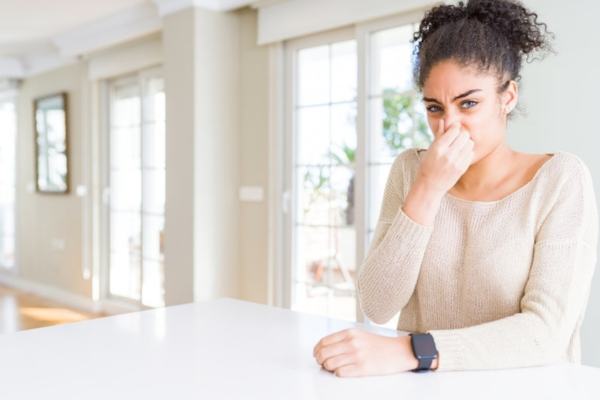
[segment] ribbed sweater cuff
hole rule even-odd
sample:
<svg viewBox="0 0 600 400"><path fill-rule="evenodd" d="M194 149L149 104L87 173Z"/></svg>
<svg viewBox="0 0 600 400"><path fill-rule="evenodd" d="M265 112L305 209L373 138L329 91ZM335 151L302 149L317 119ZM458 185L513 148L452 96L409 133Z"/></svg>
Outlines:
<svg viewBox="0 0 600 400"><path fill-rule="evenodd" d="M400 207L399 210L392 224L391 229L395 232L402 232L402 238L410 238L410 241L414 243L422 243L427 244L434 228L422 225L421 225L414 221L405 214Z"/></svg>
<svg viewBox="0 0 600 400"><path fill-rule="evenodd" d="M435 371L465 370L467 366L467 362L464 344L464 341L461 337L451 330L432 330L425 332L432 335L438 352L438 366Z"/></svg>

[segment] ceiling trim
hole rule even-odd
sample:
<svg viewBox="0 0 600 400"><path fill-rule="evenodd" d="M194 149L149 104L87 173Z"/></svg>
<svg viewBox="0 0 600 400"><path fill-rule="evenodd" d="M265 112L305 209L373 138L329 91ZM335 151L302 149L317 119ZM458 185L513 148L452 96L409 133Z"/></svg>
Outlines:
<svg viewBox="0 0 600 400"><path fill-rule="evenodd" d="M261 3L265 0L151 0L158 6L158 14L162 17L164 17L189 8L202 8L221 12L225 12Z"/></svg>
<svg viewBox="0 0 600 400"><path fill-rule="evenodd" d="M19 78L23 78L25 74L24 66L22 60L17 58L0 57L0 77Z"/></svg>
<svg viewBox="0 0 600 400"><path fill-rule="evenodd" d="M124 11L96 21L76 29L59 34L53 38L54 45L58 48L61 55L69 57L85 55L141 37L162 30L162 24L155 5L151 3L145 3L128 9Z"/></svg>

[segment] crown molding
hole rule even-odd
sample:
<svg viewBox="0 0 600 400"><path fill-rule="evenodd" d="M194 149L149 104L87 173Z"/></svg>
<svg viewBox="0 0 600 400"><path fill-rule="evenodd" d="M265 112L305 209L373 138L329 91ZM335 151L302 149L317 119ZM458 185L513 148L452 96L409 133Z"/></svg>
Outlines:
<svg viewBox="0 0 600 400"><path fill-rule="evenodd" d="M74 57L66 57L56 53L50 53L46 54L33 54L22 59L24 67L24 77L26 78L61 68L78 62L79 60Z"/></svg>
<svg viewBox="0 0 600 400"><path fill-rule="evenodd" d="M255 9L259 9L271 6L275 4L280 3L287 0L259 0L252 3L251 8Z"/></svg>
<svg viewBox="0 0 600 400"><path fill-rule="evenodd" d="M162 24L155 5L151 3L145 3L131 8L124 11L96 21L81 27L58 35L53 38L53 44L58 48L61 55L69 57L85 55L162 30Z"/></svg>
<svg viewBox="0 0 600 400"><path fill-rule="evenodd" d="M178 12L190 8L194 8L198 7L203 8L214 10L218 10L219 0L152 0L158 8L158 13L160 17L164 17Z"/></svg>
<svg viewBox="0 0 600 400"><path fill-rule="evenodd" d="M151 0L158 6L158 14L162 17L164 17L189 8L202 8L222 12L230 11L244 7L251 6L262 2L262 0ZM278 2L282 0L274 0Z"/></svg>
<svg viewBox="0 0 600 400"><path fill-rule="evenodd" d="M13 78L23 78L25 75L25 69L22 60L18 58L0 57L0 77Z"/></svg>

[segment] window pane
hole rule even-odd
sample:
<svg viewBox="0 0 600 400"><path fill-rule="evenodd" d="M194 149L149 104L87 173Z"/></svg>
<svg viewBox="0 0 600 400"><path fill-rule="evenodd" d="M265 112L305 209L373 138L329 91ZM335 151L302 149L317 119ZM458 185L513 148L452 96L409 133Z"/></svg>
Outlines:
<svg viewBox="0 0 600 400"><path fill-rule="evenodd" d="M356 298L342 291L319 286L313 286L299 283L295 285L295 296L294 301L298 309L308 313L352 321L356 321Z"/></svg>
<svg viewBox="0 0 600 400"><path fill-rule="evenodd" d="M298 123L297 128L298 163L301 165L318 164L329 164L330 160L329 156L330 138L330 113L331 107L327 106L302 108L297 111L297 119Z"/></svg>
<svg viewBox="0 0 600 400"><path fill-rule="evenodd" d="M140 300L140 275L141 271L140 264L140 256L126 252L112 252L110 259L110 294L136 300Z"/></svg>
<svg viewBox="0 0 600 400"><path fill-rule="evenodd" d="M309 225L327 226L329 223L329 195L330 191L329 184L329 180L331 172L331 167L325 166L311 166L296 168L296 201L297 207L294 214L297 223Z"/></svg>
<svg viewBox="0 0 600 400"><path fill-rule="evenodd" d="M357 111L355 102L350 103L333 105L331 108L331 144L332 148L331 152L334 164L353 165L357 142L356 127L356 115Z"/></svg>
<svg viewBox="0 0 600 400"><path fill-rule="evenodd" d="M114 87L111 121L111 125L114 127L123 127L136 126L140 125L141 119L141 100L139 87L137 83L132 83L130 84L118 85Z"/></svg>
<svg viewBox="0 0 600 400"><path fill-rule="evenodd" d="M149 169L144 171L144 192L143 209L145 213L160 214L164 214L165 210L165 184L166 178L164 169Z"/></svg>
<svg viewBox="0 0 600 400"><path fill-rule="evenodd" d="M297 105L302 106L321 104L326 104L330 102L331 72L330 46L321 46L298 51L298 76L297 80L298 84L297 88L298 92Z"/></svg>
<svg viewBox="0 0 600 400"><path fill-rule="evenodd" d="M357 82L356 41L352 40L350 41L336 43L331 46L332 55L331 64L332 68L331 83L331 87L331 101L335 103L340 102L356 101Z"/></svg>
<svg viewBox="0 0 600 400"><path fill-rule="evenodd" d="M148 260L144 259L143 264L143 288L142 292L143 294L142 303L147 306L152 307L162 307L165 305L164 300L164 261Z"/></svg>
<svg viewBox="0 0 600 400"><path fill-rule="evenodd" d="M110 137L111 149L111 158L110 156L111 167L122 168L141 168L141 131L139 126L130 126L123 128L112 128Z"/></svg>
<svg viewBox="0 0 600 400"><path fill-rule="evenodd" d="M131 169L129 170L111 170L111 190L110 194L111 204L111 210L124 211L141 212L141 170L137 169Z"/></svg>
<svg viewBox="0 0 600 400"><path fill-rule="evenodd" d="M417 96L415 91L408 96L388 96L381 98L375 98L371 100L370 153L370 162L381 163L390 163L404 150L410 148L427 148L431 142L433 136L429 129L422 102Z"/></svg>
<svg viewBox="0 0 600 400"><path fill-rule="evenodd" d="M412 74L412 59L413 45L409 42L412 38L413 32L412 24L411 25L380 31L372 35L371 45L372 47L372 69L373 75L371 79L372 84L371 95L379 95L387 91L395 91L399 93L412 89L413 85Z"/></svg>
<svg viewBox="0 0 600 400"><path fill-rule="evenodd" d="M164 216L145 215L143 222L144 226L143 243L143 255L144 259L150 259L160 261L164 258Z"/></svg>
<svg viewBox="0 0 600 400"><path fill-rule="evenodd" d="M143 156L144 160L144 167L155 168L165 168L165 122L154 122L152 123L147 123L144 128L145 130L145 135L144 152Z"/></svg>
<svg viewBox="0 0 600 400"><path fill-rule="evenodd" d="M15 225L16 183L16 141L17 137L16 116L16 109L14 101L4 101L0 103L0 132L2 136L2 140L0 140L0 249L0 268L11 269L15 266Z"/></svg>
<svg viewBox="0 0 600 400"><path fill-rule="evenodd" d="M324 46L300 50L297 68L298 97L296 103L301 105L295 109L296 130L294 143L297 156L295 163L294 217L293 246L293 309L352 320L356 319L355 292L356 248L356 232L354 226L354 186L355 156L357 143L356 130L356 80L357 61L355 41L347 41Z"/></svg>

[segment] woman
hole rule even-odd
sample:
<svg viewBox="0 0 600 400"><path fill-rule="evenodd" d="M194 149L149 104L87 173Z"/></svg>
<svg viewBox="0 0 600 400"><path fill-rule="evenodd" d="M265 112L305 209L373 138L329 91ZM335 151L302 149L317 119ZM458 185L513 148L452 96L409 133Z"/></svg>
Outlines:
<svg viewBox="0 0 600 400"><path fill-rule="evenodd" d="M505 140L507 118L516 105L522 58L550 50L545 24L515 0L472 0L466 4L438 6L427 12L415 36L416 48L415 80L423 95L434 140L429 149L408 149L399 155L391 168L376 232L357 279L357 290L363 312L375 323L385 323L401 310L397 328L416 335L389 338L353 329L335 333L322 339L313 350L318 364L340 376L380 375L420 369L440 371L513 368L548 364L561 361L580 363L579 330L587 303L596 257L598 216L590 172L578 157L562 151L552 154L525 154L510 149Z"/></svg>

